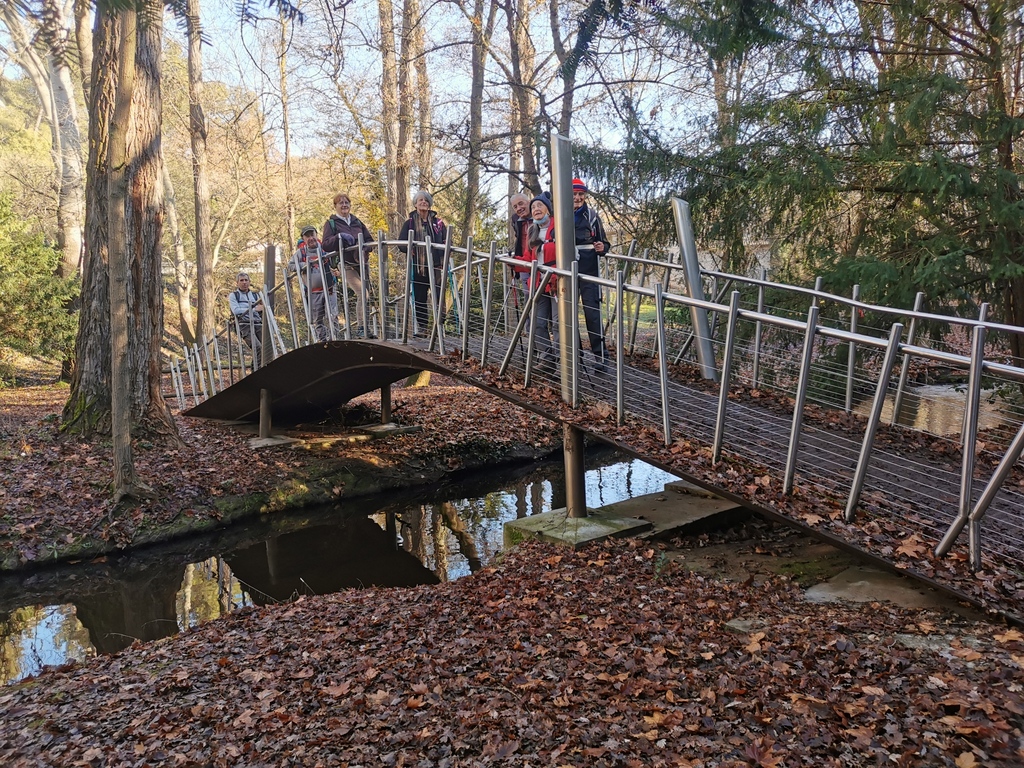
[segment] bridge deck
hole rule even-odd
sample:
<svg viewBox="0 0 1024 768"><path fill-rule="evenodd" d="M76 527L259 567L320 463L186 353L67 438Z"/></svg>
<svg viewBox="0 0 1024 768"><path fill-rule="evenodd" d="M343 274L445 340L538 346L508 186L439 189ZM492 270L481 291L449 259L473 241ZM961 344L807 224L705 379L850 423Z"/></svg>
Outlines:
<svg viewBox="0 0 1024 768"><path fill-rule="evenodd" d="M957 514L960 482L958 458L934 454L922 441L914 451L906 441L875 446L857 520L847 524L841 515L861 447L864 422L849 416L844 425L809 414L803 426L796 466L796 489L790 497L780 494L793 420L778 398L730 400L722 463L712 464L709 449L715 433L718 389L699 382L670 381L667 392L673 443L663 444L661 379L642 364L623 366L626 424L620 428L615 420L616 380L614 369L600 374L585 363L592 358L585 352L580 372L581 409L563 406L541 390L551 379L523 389L521 373L525 370L525 349L514 351L508 376L498 378L492 368L479 367L480 341L471 339L469 359L431 354L422 342L412 345L366 341L340 341L303 347L287 354L187 412L188 416L257 420L260 388L272 391L275 423L321 417L354 397L400 380L420 369L447 374L556 420L567 421L652 463L742 503L858 549L1011 617L1024 617L1024 591L1019 574L1024 562L1023 498L1016 483L1001 491L983 523L985 533L984 570L976 576L966 566L966 534L945 559L930 554ZM508 347L506 338L492 338L488 363L501 359ZM986 481L989 470L977 477L978 487Z"/></svg>

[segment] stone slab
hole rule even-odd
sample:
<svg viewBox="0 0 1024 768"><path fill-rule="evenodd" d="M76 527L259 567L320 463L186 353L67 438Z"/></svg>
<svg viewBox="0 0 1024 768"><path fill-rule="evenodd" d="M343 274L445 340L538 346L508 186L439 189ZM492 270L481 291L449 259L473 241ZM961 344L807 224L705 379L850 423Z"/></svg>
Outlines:
<svg viewBox="0 0 1024 768"><path fill-rule="evenodd" d="M359 431L367 434L373 437L384 437L396 435L408 434L421 431L422 427L418 425L409 425L405 426L392 423L380 424L359 427Z"/></svg>
<svg viewBox="0 0 1024 768"><path fill-rule="evenodd" d="M663 492L648 494L601 507L601 513L613 516L633 518L648 521L652 526L641 535L647 537L657 537L685 532L689 533L731 525L751 513L739 504L708 494L693 486L700 494L679 490L676 483L670 483Z"/></svg>
<svg viewBox="0 0 1024 768"><path fill-rule="evenodd" d="M258 437L250 438L247 442L248 446L254 449L279 446L292 444L298 442L296 439L283 436L272 436L265 438Z"/></svg>
<svg viewBox="0 0 1024 768"><path fill-rule="evenodd" d="M507 522L504 526L504 547L508 549L526 539L535 538L554 543L563 544L577 549L589 543L613 537L634 536L650 528L651 524L647 521L610 515L598 510L587 510L591 514L585 518L570 518L564 508Z"/></svg>

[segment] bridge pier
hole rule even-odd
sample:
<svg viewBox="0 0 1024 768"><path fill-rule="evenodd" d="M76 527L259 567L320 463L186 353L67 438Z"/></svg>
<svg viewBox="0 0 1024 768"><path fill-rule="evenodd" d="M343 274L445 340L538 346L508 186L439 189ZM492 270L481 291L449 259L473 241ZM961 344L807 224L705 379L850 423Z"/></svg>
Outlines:
<svg viewBox="0 0 1024 768"><path fill-rule="evenodd" d="M586 518L588 515L586 503L585 476L585 458L584 433L571 424L563 424L563 445L566 497L566 510L570 518Z"/></svg>
<svg viewBox="0 0 1024 768"><path fill-rule="evenodd" d="M380 389L381 395L380 399L381 403L381 424L386 425L391 423L392 419L392 410L391 389L390 385L385 385Z"/></svg>
<svg viewBox="0 0 1024 768"><path fill-rule="evenodd" d="M271 438L271 409L272 401L269 389L260 389L259 438Z"/></svg>

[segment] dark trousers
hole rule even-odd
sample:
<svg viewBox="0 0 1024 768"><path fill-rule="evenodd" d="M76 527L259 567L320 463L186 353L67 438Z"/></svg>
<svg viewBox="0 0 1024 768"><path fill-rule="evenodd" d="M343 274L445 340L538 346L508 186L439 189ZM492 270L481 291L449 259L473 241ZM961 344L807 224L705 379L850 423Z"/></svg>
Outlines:
<svg viewBox="0 0 1024 768"><path fill-rule="evenodd" d="M252 323L246 318L238 318L238 324L239 332L242 338L248 345L252 351L255 367L259 368L262 364L261 360L262 356L262 319L253 318Z"/></svg>
<svg viewBox="0 0 1024 768"><path fill-rule="evenodd" d="M425 334L429 332L430 328L429 318L432 313L428 308L428 302L430 278L427 273L414 272L412 282L413 297L417 332ZM441 283L441 270L435 266L434 271L435 293L435 305L438 301L443 287Z"/></svg>
<svg viewBox="0 0 1024 768"><path fill-rule="evenodd" d="M558 361L558 321L554 295L542 294L537 298L531 323L531 330L534 341L534 359L537 366L549 366Z"/></svg>
<svg viewBox="0 0 1024 768"><path fill-rule="evenodd" d="M585 323L589 337L590 347L593 353L600 358L604 358L605 354L604 337L600 311L601 289L599 285L579 279L578 284L578 291L583 306Z"/></svg>

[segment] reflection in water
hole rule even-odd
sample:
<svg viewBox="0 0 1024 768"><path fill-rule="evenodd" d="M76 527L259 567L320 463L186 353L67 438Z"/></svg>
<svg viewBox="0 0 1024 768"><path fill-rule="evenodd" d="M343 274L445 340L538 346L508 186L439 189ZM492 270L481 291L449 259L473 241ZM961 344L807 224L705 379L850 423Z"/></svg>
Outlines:
<svg viewBox="0 0 1024 768"><path fill-rule="evenodd" d="M966 404L966 389L948 385L924 385L906 389L901 405L898 424L939 436L960 435ZM994 429L1008 424L1013 418L995 392L982 390L981 395L979 417L979 430ZM895 393L889 393L883 405L882 422L887 424L892 422ZM854 408L854 412L865 417L870 414L872 403L870 398L860 403Z"/></svg>
<svg viewBox="0 0 1024 768"><path fill-rule="evenodd" d="M355 501L300 514L262 517L247 524L138 553L50 570L0 578L0 685L37 673L44 666L84 659L97 652L115 652L135 642L162 638L249 605L286 601L301 595L322 594L353 587L425 584L462 577L491 563L503 544L503 522L564 506L562 467L561 462L513 470L434 489L433 493L413 492L386 508ZM606 465L587 470L587 502L595 507L658 490L675 478L638 461L610 463L613 457L604 455ZM587 459L593 465L601 464L601 457Z"/></svg>

